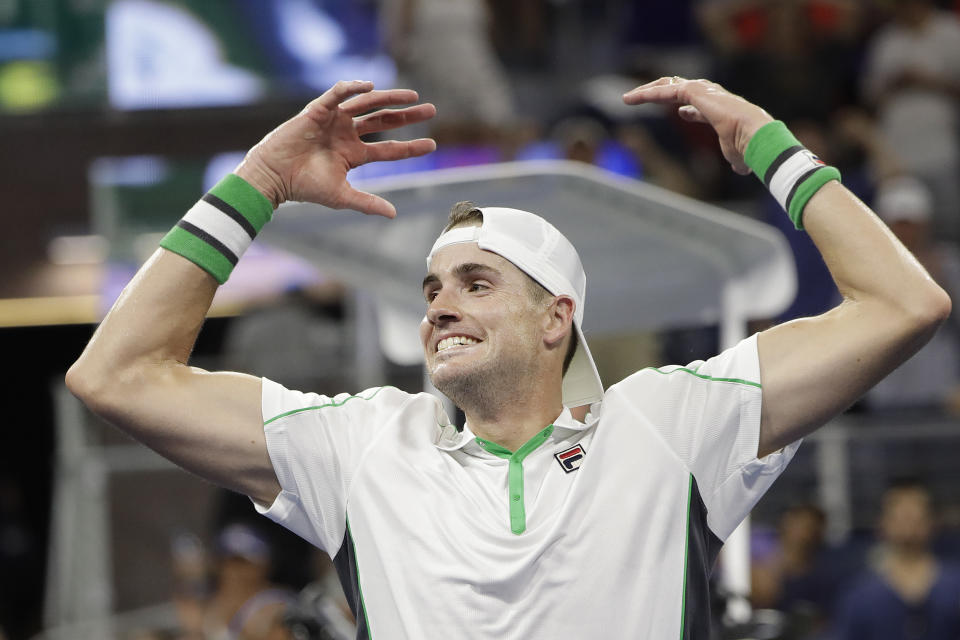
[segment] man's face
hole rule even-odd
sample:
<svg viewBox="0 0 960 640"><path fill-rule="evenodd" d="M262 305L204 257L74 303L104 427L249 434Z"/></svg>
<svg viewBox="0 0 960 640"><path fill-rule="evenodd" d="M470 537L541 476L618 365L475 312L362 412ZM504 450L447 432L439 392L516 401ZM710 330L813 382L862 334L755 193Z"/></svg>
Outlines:
<svg viewBox="0 0 960 640"><path fill-rule="evenodd" d="M890 544L922 550L928 546L933 533L933 513L929 495L924 490L908 487L891 490L884 496L881 524L883 538Z"/></svg>
<svg viewBox="0 0 960 640"><path fill-rule="evenodd" d="M546 306L534 302L528 276L507 260L496 254L482 250L474 242L448 245L434 255L423 288L427 311L420 328L426 363L433 384L459 404L465 394L482 393L509 380L513 385L536 368L536 359L543 340L539 324Z"/></svg>

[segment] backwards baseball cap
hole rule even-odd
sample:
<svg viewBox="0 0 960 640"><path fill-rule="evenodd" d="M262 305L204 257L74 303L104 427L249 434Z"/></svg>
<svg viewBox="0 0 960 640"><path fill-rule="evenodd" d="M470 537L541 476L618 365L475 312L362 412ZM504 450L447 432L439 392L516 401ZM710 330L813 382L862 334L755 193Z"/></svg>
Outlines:
<svg viewBox="0 0 960 640"><path fill-rule="evenodd" d="M575 407L599 401L603 395L603 387L595 364L582 331L586 277L577 251L567 238L546 220L530 212L510 208L482 207L483 220L481 226L460 226L445 232L436 240L427 259L428 269L432 258L439 250L452 244L476 242L480 249L495 253L509 261L554 295L565 295L571 297L575 303L573 324L578 340L575 353L563 378L562 401L566 407Z"/></svg>

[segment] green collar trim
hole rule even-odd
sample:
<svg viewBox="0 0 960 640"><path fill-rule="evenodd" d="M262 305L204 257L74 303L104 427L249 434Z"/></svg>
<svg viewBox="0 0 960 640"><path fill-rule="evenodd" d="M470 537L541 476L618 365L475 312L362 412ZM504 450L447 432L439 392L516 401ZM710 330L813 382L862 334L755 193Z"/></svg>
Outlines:
<svg viewBox="0 0 960 640"><path fill-rule="evenodd" d="M523 462L526 457L548 440L554 429L554 425L550 424L531 438L514 453L499 444L477 437L476 442L487 452L509 461L508 474L508 496L511 531L515 534L519 535L525 532L526 526Z"/></svg>

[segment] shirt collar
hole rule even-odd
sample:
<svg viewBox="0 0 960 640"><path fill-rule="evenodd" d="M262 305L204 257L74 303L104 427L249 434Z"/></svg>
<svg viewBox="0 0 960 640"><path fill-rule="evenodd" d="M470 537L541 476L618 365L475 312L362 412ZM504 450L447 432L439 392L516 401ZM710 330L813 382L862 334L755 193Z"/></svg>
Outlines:
<svg viewBox="0 0 960 640"><path fill-rule="evenodd" d="M471 443L475 445L475 436L466 423L459 432L453 424L442 426L434 443L437 448L446 451L453 451L461 449ZM595 403L586 417L585 422L581 422L575 419L568 408L564 407L562 412L552 423L555 428L553 437L557 437L557 429L562 429L570 431L582 431L595 423L598 417L598 403Z"/></svg>

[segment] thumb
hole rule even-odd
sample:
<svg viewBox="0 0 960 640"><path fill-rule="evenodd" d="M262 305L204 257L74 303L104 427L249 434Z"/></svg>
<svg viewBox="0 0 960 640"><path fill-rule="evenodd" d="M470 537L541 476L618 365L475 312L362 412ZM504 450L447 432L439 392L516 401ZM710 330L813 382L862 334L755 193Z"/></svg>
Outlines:
<svg viewBox="0 0 960 640"><path fill-rule="evenodd" d="M366 192L355 189L350 185L346 184L340 200L338 204L338 208L349 208L370 215L378 215L389 218L396 218L396 209L390 202L379 196Z"/></svg>

